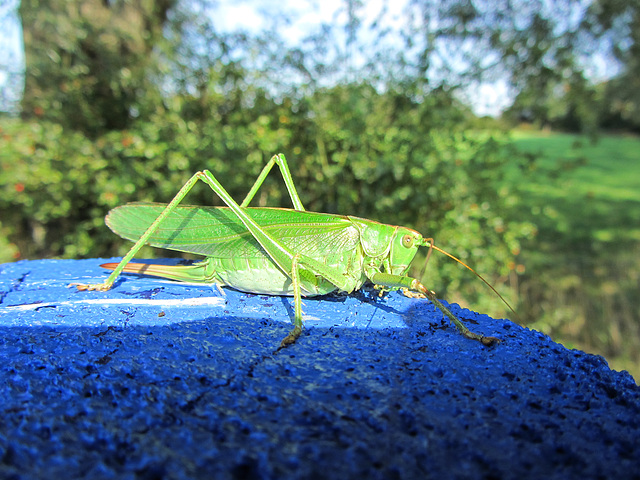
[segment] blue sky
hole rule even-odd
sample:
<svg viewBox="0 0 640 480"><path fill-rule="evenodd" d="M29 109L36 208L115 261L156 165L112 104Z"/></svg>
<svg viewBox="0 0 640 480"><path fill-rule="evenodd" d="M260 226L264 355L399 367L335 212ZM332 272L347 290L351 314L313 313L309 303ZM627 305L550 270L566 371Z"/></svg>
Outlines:
<svg viewBox="0 0 640 480"><path fill-rule="evenodd" d="M0 0L0 88L2 91L0 98L8 94L9 90L6 89L8 80L7 71L18 72L24 71L24 58L22 46L22 34L21 25L17 16L17 11L18 0ZM7 98L10 103L16 104L19 99L14 95Z"/></svg>

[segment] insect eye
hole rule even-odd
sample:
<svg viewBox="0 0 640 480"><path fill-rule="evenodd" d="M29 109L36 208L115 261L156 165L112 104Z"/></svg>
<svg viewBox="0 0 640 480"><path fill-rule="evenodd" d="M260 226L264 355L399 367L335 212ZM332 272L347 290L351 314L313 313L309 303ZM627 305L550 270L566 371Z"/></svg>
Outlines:
<svg viewBox="0 0 640 480"><path fill-rule="evenodd" d="M413 246L414 242L414 238L410 235L409 234L405 234L402 239L402 244L405 248L409 248Z"/></svg>

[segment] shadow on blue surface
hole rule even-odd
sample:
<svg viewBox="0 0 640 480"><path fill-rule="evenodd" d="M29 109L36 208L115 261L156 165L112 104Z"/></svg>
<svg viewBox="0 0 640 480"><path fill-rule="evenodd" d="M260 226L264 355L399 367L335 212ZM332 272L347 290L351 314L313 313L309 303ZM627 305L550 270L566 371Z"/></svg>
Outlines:
<svg viewBox="0 0 640 480"><path fill-rule="evenodd" d="M482 333L501 337L502 343L490 349L462 337L428 302L391 294L382 301L363 294L305 300L306 329L295 346L273 353L290 328L291 299L227 291L224 297L209 287L184 286L130 276L109 292L78 292L65 286L71 282L104 279L99 260L22 262L0 265L0 338L2 418L0 429L0 478L565 478L636 478L640 469L637 447L640 436L640 390L626 372L611 371L603 358L564 348L541 334L451 305L455 312Z"/></svg>

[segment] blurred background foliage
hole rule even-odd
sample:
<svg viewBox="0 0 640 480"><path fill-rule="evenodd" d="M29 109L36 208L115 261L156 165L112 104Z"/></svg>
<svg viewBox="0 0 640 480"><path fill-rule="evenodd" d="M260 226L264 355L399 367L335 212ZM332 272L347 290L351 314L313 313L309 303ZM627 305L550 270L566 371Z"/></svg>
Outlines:
<svg viewBox="0 0 640 480"><path fill-rule="evenodd" d="M168 201L195 171L209 168L235 198L241 199L271 154L286 153L303 202L309 210L353 215L413 227L476 268L515 306L525 324L550 334L567 345L605 354L613 365L640 374L640 355L637 251L639 238L592 237L589 229L573 236L577 225L565 232L564 244L554 249L559 229L548 206L568 199L539 192L550 185L568 194L561 182L591 162L583 156L570 161L572 146L557 154L521 142L509 132L515 124L576 133L589 145L609 129L633 133L640 131L639 5L631 0L533 1L408 0L401 13L392 15L386 1L373 17L362 0L344 0L332 21L312 26L293 44L281 31L296 20L286 9L265 9L266 27L255 31L219 29L215 22L219 1L174 1L22 0L18 12L23 30L26 71L4 63L5 85L25 84L18 106L3 92L0 122L0 263L27 258L74 258L121 255L130 247L104 227L103 217L110 208L131 201ZM445 258L433 257L422 281L444 298L496 316L508 315L499 300L471 274ZM502 78L513 100L500 119L477 117L468 104L475 84ZM290 206L280 178L270 177L253 205ZM189 204L221 205L210 189L201 186L188 196ZM618 69L611 78L594 81L593 70L603 58ZM640 198L630 195L629 212L640 210ZM417 259L413 275L421 275L423 260ZM147 248L143 256L167 255ZM631 212L625 222L640 221ZM575 272L575 262L589 265ZM607 256L603 264L592 257Z"/></svg>

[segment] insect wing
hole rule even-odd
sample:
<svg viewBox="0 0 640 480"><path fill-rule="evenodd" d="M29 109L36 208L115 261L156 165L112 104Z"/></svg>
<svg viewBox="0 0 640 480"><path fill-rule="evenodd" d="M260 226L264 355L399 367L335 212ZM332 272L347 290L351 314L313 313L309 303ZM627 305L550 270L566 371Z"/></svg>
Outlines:
<svg viewBox="0 0 640 480"><path fill-rule="evenodd" d="M225 207L180 206L175 208L150 238L148 244L156 247L221 258L252 258L265 256L262 248L233 212ZM335 215L276 208L246 208L247 213L270 235L292 251L316 258L322 258L355 249L359 241L359 232L346 217ZM166 204L152 203L130 203L111 210L105 220L110 229L123 238L133 241L138 239L165 208Z"/></svg>

